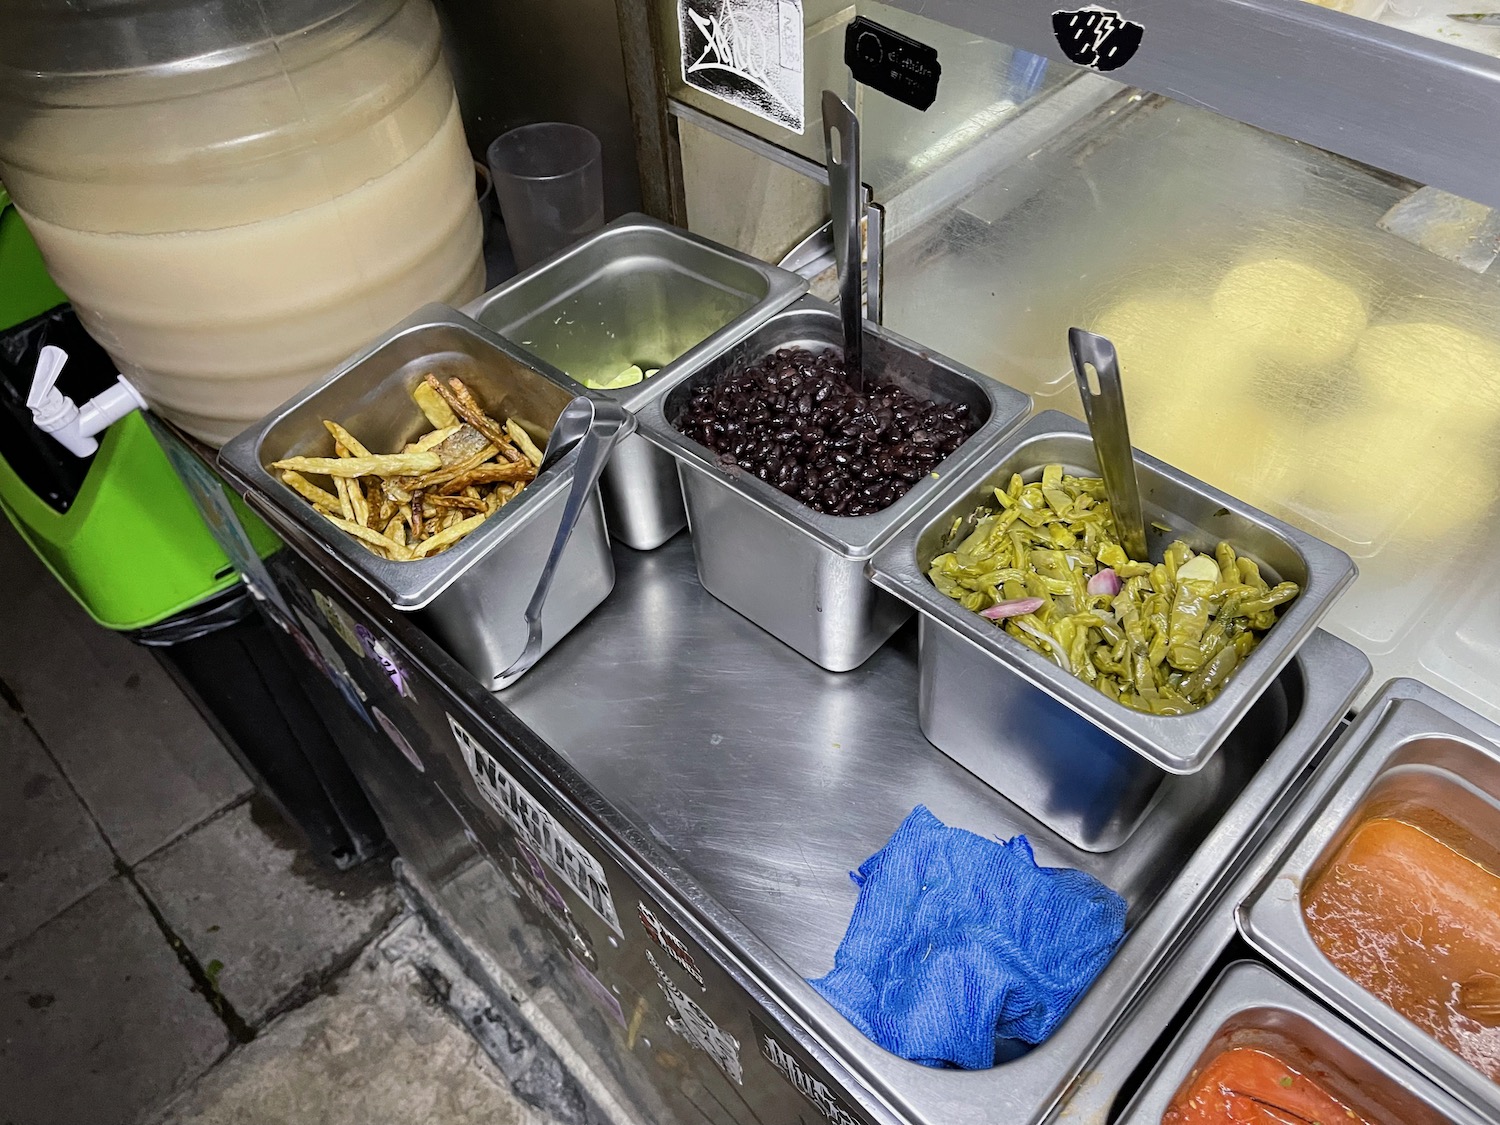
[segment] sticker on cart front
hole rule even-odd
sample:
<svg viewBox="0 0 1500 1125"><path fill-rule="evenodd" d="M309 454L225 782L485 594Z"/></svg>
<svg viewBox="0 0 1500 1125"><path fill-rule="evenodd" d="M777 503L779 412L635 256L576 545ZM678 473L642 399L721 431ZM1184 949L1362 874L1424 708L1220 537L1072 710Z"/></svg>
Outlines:
<svg viewBox="0 0 1500 1125"><path fill-rule="evenodd" d="M761 1053L782 1076L832 1125L866 1125L868 1119L850 1108L840 1096L810 1070L797 1053L767 1028L759 1019L752 1015L751 1023L758 1040Z"/></svg>
<svg viewBox="0 0 1500 1125"><path fill-rule="evenodd" d="M470 773L483 796L518 834L617 935L624 936L604 871L599 862L454 719L450 714L448 721Z"/></svg>
<svg viewBox="0 0 1500 1125"><path fill-rule="evenodd" d="M301 622L318 653L320 666L324 674L339 692L349 707L372 729L376 726L365 706L366 696L347 668L337 650L308 614L294 607L294 611Z"/></svg>
<svg viewBox="0 0 1500 1125"><path fill-rule="evenodd" d="M312 596L324 618L335 633L355 655L364 658L366 653L355 630L356 626L351 617L329 597L321 591L313 590Z"/></svg>
<svg viewBox="0 0 1500 1125"><path fill-rule="evenodd" d="M570 954L570 961L573 971L597 1005L623 1028L627 1027L625 1016L620 1002L588 967L575 956Z"/></svg>
<svg viewBox="0 0 1500 1125"><path fill-rule="evenodd" d="M390 717L385 714L378 706L372 706L371 711L383 731L411 765L419 772L425 772L425 766L409 742Z"/></svg>
<svg viewBox="0 0 1500 1125"><path fill-rule="evenodd" d="M706 1053L732 1081L739 1085L743 1085L743 1072L739 1054L739 1042L734 1036L720 1029L708 1014L673 982L651 952L647 949L646 956L657 976L660 989L666 997L674 1013L666 1022L669 1028L689 1043Z"/></svg>
<svg viewBox="0 0 1500 1125"><path fill-rule="evenodd" d="M383 670L398 694L407 699L414 700L415 696L410 685L410 680L399 660L394 654L390 646L361 623L355 623L354 632L364 654L375 662Z"/></svg>
<svg viewBox="0 0 1500 1125"><path fill-rule="evenodd" d="M548 879L544 866L533 850L519 840L514 845L519 855L510 855L510 870L506 873L522 894L543 916L545 926L570 954L584 958L589 966L597 967L598 960L587 930L577 924L565 900Z"/></svg>
<svg viewBox="0 0 1500 1125"><path fill-rule="evenodd" d="M675 963L692 977L702 988L705 984L704 979L691 953L684 942L662 924L651 909L643 903L638 902L637 917L643 927L651 938Z"/></svg>
<svg viewBox="0 0 1500 1125"><path fill-rule="evenodd" d="M801 135L805 129L803 84L803 0L677 0L682 75L687 85Z"/></svg>

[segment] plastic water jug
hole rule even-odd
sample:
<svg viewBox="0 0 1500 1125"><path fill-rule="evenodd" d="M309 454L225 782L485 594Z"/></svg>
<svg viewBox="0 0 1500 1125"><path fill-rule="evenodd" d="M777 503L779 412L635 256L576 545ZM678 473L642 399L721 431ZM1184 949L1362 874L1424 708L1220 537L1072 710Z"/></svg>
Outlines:
<svg viewBox="0 0 1500 1125"><path fill-rule="evenodd" d="M32 0L7 13L0 43L0 174L59 287L71 298L83 323L158 412L209 443L220 444L427 301L463 303L482 290L481 228L470 156L430 0L134 0Z"/></svg>

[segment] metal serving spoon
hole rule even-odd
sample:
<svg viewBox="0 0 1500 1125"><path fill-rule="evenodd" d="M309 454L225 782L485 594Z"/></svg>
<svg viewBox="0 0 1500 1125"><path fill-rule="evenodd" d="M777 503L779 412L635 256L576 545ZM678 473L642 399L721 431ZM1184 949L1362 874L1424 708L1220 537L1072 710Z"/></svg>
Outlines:
<svg viewBox="0 0 1500 1125"><path fill-rule="evenodd" d="M562 555L592 489L596 486L616 442L629 427L631 416L613 401L581 397L572 400L555 421L538 473L538 477L575 446L579 448L571 486L551 548L524 616L528 630L527 644L513 663L494 677L491 690L499 690L516 682L540 658L543 640L542 613Z"/></svg>
<svg viewBox="0 0 1500 1125"><path fill-rule="evenodd" d="M856 390L863 390L862 344L863 336L863 291L860 219L862 190L859 121L853 110L832 90L824 90L822 111L835 255L838 272L845 366L850 381ZM835 129L838 135L837 146L834 140Z"/></svg>
<svg viewBox="0 0 1500 1125"><path fill-rule="evenodd" d="M1069 348L1086 418L1092 434L1101 473L1111 505L1122 548L1133 561L1148 561L1142 503L1129 434L1117 354L1111 342L1106 338L1079 328L1069 328ZM1091 379L1087 367L1092 367L1097 379Z"/></svg>

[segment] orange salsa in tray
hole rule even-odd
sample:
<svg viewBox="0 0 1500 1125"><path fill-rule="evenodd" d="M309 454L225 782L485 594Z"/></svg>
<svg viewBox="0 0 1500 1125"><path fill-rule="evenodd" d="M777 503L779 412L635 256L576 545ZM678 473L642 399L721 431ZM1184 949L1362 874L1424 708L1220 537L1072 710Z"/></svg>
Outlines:
<svg viewBox="0 0 1500 1125"><path fill-rule="evenodd" d="M1233 1046L1222 1051L1196 1071L1178 1092L1162 1118L1163 1125L1382 1125L1358 1114L1322 1086L1264 1046Z"/></svg>
<svg viewBox="0 0 1500 1125"><path fill-rule="evenodd" d="M1492 1079L1500 1082L1500 849L1471 829L1500 818L1500 813L1471 792L1455 788L1453 807L1442 811L1402 801L1396 808L1375 810L1352 830L1303 891L1302 910L1312 939L1337 968Z"/></svg>

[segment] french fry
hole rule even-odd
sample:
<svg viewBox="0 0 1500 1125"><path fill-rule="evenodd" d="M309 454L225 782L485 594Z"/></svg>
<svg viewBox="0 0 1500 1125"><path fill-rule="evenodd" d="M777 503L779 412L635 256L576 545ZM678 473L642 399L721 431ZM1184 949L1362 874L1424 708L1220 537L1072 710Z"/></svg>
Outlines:
<svg viewBox="0 0 1500 1125"><path fill-rule="evenodd" d="M479 512L488 511L482 500L465 496L429 495L425 502L437 508L461 509L473 512Z"/></svg>
<svg viewBox="0 0 1500 1125"><path fill-rule="evenodd" d="M341 504L338 496L314 484L297 472L289 470L281 474L282 481L312 503L315 507L325 511L341 511Z"/></svg>
<svg viewBox="0 0 1500 1125"><path fill-rule="evenodd" d="M340 512L343 518L353 521L355 513L350 494L351 482L343 477L334 477L334 481L339 501Z"/></svg>
<svg viewBox="0 0 1500 1125"><path fill-rule="evenodd" d="M394 559L405 561L413 556L409 549L382 534L362 525L326 513L325 518L351 535L365 543L382 548Z"/></svg>
<svg viewBox="0 0 1500 1125"><path fill-rule="evenodd" d="M495 446L487 445L467 459L413 479L411 488L429 489L462 477L490 461L496 454ZM521 459L520 464L530 464Z"/></svg>
<svg viewBox="0 0 1500 1125"><path fill-rule="evenodd" d="M437 378L429 373L412 391L412 397L421 411L435 430L442 430L456 425L459 420L441 394L426 382Z"/></svg>
<svg viewBox="0 0 1500 1125"><path fill-rule="evenodd" d="M478 528L488 518L487 514L476 514L454 524L410 549L410 558L423 558L452 545Z"/></svg>
<svg viewBox="0 0 1500 1125"><path fill-rule="evenodd" d="M416 543L425 538L426 530L423 515L423 494L421 490L415 488L411 494L411 500L409 506L404 506L404 510L411 528L411 542Z"/></svg>
<svg viewBox="0 0 1500 1125"><path fill-rule="evenodd" d="M449 379L446 386L429 372L424 378L424 383L435 390L444 400L453 412L476 429L488 439L507 460L517 460L521 454L510 448L509 438L501 426L487 415L464 383L455 377Z"/></svg>
<svg viewBox="0 0 1500 1125"><path fill-rule="evenodd" d="M522 426L513 419L508 418L505 423L506 432L525 457L539 470L543 462L543 455Z"/></svg>
<svg viewBox="0 0 1500 1125"><path fill-rule="evenodd" d="M394 477L431 472L441 467L441 459L434 451L392 454L345 458L309 457L293 457L272 463L270 468L349 478L370 475Z"/></svg>
<svg viewBox="0 0 1500 1125"><path fill-rule="evenodd" d="M347 483L346 491L354 522L366 527L370 526L370 513L365 493L359 479L350 479ZM335 451L338 457L348 460L352 458L351 451L340 441L335 441Z"/></svg>
<svg viewBox="0 0 1500 1125"><path fill-rule="evenodd" d="M336 422L324 419L323 424L335 441L336 451L341 444L349 456L362 457L371 457L370 451L341 425Z"/></svg>
<svg viewBox="0 0 1500 1125"><path fill-rule="evenodd" d="M487 460L495 455L496 447L492 441L475 428L467 424L462 426L450 437L433 450L441 457L442 467L447 468L457 464L470 462L474 459Z"/></svg>
<svg viewBox="0 0 1500 1125"><path fill-rule="evenodd" d="M537 472L528 460L519 462L503 464L482 464L440 484L438 491L447 494L462 492L465 488L480 484L497 483L507 483L533 480Z"/></svg>
<svg viewBox="0 0 1500 1125"><path fill-rule="evenodd" d="M385 536L403 547L406 547L406 524L398 511L386 524L382 532Z"/></svg>
<svg viewBox="0 0 1500 1125"><path fill-rule="evenodd" d="M405 446L402 452L423 452L434 449L461 430L463 426L457 424L432 431L418 440Z"/></svg>
<svg viewBox="0 0 1500 1125"><path fill-rule="evenodd" d="M392 506L383 494L378 478L364 478L363 483L364 492L370 515L369 526L374 527L381 527L390 520Z"/></svg>

